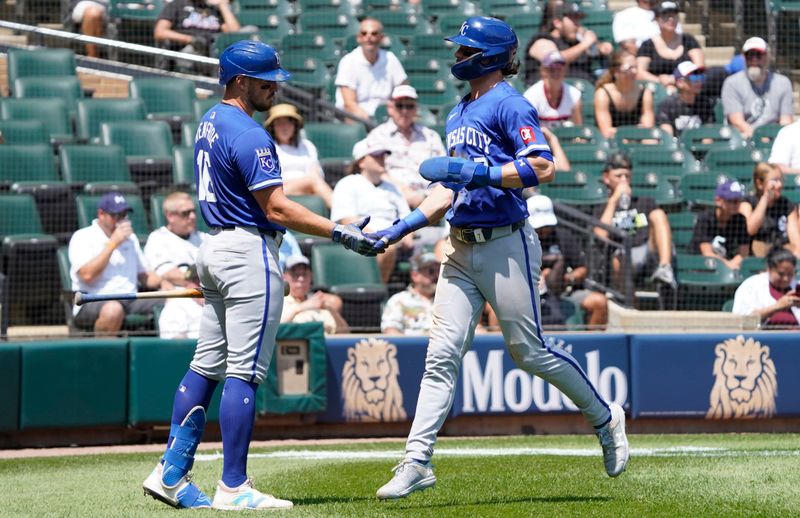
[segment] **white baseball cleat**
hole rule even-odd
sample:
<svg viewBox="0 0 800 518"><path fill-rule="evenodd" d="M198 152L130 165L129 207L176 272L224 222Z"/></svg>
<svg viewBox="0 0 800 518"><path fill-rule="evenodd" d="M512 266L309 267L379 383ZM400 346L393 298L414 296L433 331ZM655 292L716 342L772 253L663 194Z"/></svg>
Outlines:
<svg viewBox="0 0 800 518"><path fill-rule="evenodd" d="M605 467L607 474L611 477L615 477L621 474L626 468L629 458L629 446L625 431L625 415L624 411L620 405L612 403L609 406L611 414L611 420L604 427L597 431L596 435L598 436L603 453Z"/></svg>
<svg viewBox="0 0 800 518"><path fill-rule="evenodd" d="M160 462L143 483L144 493L173 507L178 508L207 508L211 507L211 501L191 480L189 475L184 475L174 486L167 486L162 483L162 473L163 467Z"/></svg>
<svg viewBox="0 0 800 518"><path fill-rule="evenodd" d="M377 491L377 497L382 500L403 498L415 491L422 490L434 486L436 482L436 478L430 465L424 465L409 459L405 459L393 468L394 476L391 480Z"/></svg>
<svg viewBox="0 0 800 518"><path fill-rule="evenodd" d="M242 485L236 488L229 488L221 481L219 481L211 508L222 510L243 510L290 509L294 506L291 501L279 499L271 495L262 493L254 488L252 478L248 478Z"/></svg>

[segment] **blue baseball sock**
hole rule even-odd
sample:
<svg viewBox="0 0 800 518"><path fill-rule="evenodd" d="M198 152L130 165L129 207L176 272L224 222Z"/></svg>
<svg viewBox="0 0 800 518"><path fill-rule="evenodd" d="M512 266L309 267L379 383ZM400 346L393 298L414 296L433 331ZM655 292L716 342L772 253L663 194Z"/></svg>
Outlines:
<svg viewBox="0 0 800 518"><path fill-rule="evenodd" d="M207 411L213 394L218 382L205 377L189 369L184 377L175 393L171 423L179 426L193 407L200 405ZM174 436L170 436L167 443L168 447L172 442Z"/></svg>
<svg viewBox="0 0 800 518"><path fill-rule="evenodd" d="M246 474L247 456L255 418L255 399L257 384L247 382L237 378L227 378L224 385L220 408L220 424L223 446L223 466L222 481L228 488L236 488L245 482L247 478Z"/></svg>

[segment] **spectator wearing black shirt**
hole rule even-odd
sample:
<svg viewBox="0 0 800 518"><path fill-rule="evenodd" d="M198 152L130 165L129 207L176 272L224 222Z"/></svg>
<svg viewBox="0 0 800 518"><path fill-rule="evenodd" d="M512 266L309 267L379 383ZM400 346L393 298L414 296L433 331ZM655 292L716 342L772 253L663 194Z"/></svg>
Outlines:
<svg viewBox="0 0 800 518"><path fill-rule="evenodd" d="M568 65L566 77L583 79L594 82L595 78L592 62L592 58L596 56L609 56L614 49L610 42L599 41L596 33L580 25L580 21L585 15L578 3L567 2L558 4L554 7L548 31L537 34L529 42L526 48L525 81L528 86L539 80L540 61L554 50L558 50L565 59Z"/></svg>
<svg viewBox="0 0 800 518"><path fill-rule="evenodd" d="M673 73L676 79L677 93L664 100L659 104L656 116L656 121L662 129L674 136L679 136L683 130L699 127L704 124L714 122L714 102L711 98L699 95L704 83L704 70L691 61L684 61L678 65Z"/></svg>
<svg viewBox="0 0 800 518"><path fill-rule="evenodd" d="M602 222L629 234L632 239L631 261L635 280L640 280L649 276L652 281L675 288L676 284L672 266L673 250L671 229L666 215L653 198L634 195L631 186L632 171L630 158L622 152L615 152L609 156L604 166L603 181L609 189L609 197L607 203L596 208L594 216ZM612 282L621 287L622 260L621 255L623 249L618 249L611 261ZM609 232L602 228L594 227L594 234L601 238L609 239Z"/></svg>
<svg viewBox="0 0 800 518"><path fill-rule="evenodd" d="M172 0L165 3L154 28L154 40L168 49L198 55L209 56L214 37L221 32L238 32L241 27L231 8L229 0Z"/></svg>
<svg viewBox="0 0 800 518"><path fill-rule="evenodd" d="M675 90L675 78L673 72L679 63L689 60L701 68L705 67L703 52L695 38L690 35L676 32L679 11L677 3L670 1L664 1L659 4L655 10L657 22L660 30L659 34L644 42L639 49L637 56L638 74L637 79L658 82L667 87L671 94Z"/></svg>
<svg viewBox="0 0 800 518"><path fill-rule="evenodd" d="M740 210L747 220L747 232L753 239L751 247L752 254L758 257L764 257L772 247L784 247L794 250L800 250L800 235L798 218L798 209L792 202L782 195L784 184L784 177L780 168L772 164L762 162L755 165L753 175L754 195L746 197L741 205Z"/></svg>
<svg viewBox="0 0 800 518"><path fill-rule="evenodd" d="M744 196L744 187L738 182L731 179L717 186L715 193L715 207L700 214L696 223L690 245L691 250L704 256L720 258L730 269L739 270L743 259L749 255L750 241L744 216L739 213L740 204Z"/></svg>

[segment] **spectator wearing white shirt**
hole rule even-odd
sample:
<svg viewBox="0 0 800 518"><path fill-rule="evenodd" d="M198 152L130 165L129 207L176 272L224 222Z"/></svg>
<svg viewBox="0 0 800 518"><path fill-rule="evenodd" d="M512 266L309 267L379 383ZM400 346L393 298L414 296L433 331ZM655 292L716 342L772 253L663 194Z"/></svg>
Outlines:
<svg viewBox="0 0 800 518"><path fill-rule="evenodd" d="M122 194L112 191L99 200L96 219L88 226L76 231L70 239L68 253L71 266L70 272L73 290L91 294L104 294L137 292L139 282L147 289L157 289L161 287L162 280L156 273L150 270L128 216L132 209ZM127 313L149 314L155 305L161 302L155 299L145 300L116 300L90 303L73 307L75 326L82 329L92 329L99 334L116 334L122 327Z"/></svg>
<svg viewBox="0 0 800 518"><path fill-rule="evenodd" d="M582 111L581 92L576 87L564 82L567 64L565 59L559 51L552 51L542 59L540 73L541 79L525 91L523 95L531 102L538 112L541 127L553 128L564 125L566 123L579 126L583 124Z"/></svg>
<svg viewBox="0 0 800 518"><path fill-rule="evenodd" d="M402 335L427 335L431 329L433 310L433 302L441 264L433 252L420 253L411 258L411 283L407 289L392 296L386 303L381 320L381 332L385 334Z"/></svg>
<svg viewBox="0 0 800 518"><path fill-rule="evenodd" d="M341 224L347 224L359 221L369 215L371 219L364 232L374 232L392 225L395 220L401 219L410 213L410 209L402 193L393 183L386 181L385 158L391 152L385 144L378 141L365 139L356 143L353 148L353 172L339 181L334 188L330 219ZM407 248L413 246L413 232L399 242L389 246L384 253L377 256L383 281L387 282L394 267L398 250L402 247Z"/></svg>
<svg viewBox="0 0 800 518"><path fill-rule="evenodd" d="M301 134L304 123L303 118L294 105L282 103L274 105L270 110L264 125L266 129L274 139L281 168L284 193L288 195L315 195L321 197L330 208L332 191L329 185L325 182L324 173L318 158L318 153L315 145Z"/></svg>
<svg viewBox="0 0 800 518"><path fill-rule="evenodd" d="M628 52L635 55L643 42L657 35L660 30L655 19L654 7L658 2L654 0L637 0L637 5L621 10L614 15L612 26L614 41Z"/></svg>
<svg viewBox="0 0 800 518"><path fill-rule="evenodd" d="M385 168L389 178L400 190L411 208L415 208L425 198L429 182L420 176L419 167L423 160L433 157L446 155L441 138L437 132L416 122L418 114L418 94L411 85L400 85L394 88L391 98L387 104L389 120L373 129L368 136L370 141L379 142L392 152L385 159Z"/></svg>
<svg viewBox="0 0 800 518"><path fill-rule="evenodd" d="M198 339L204 304L204 298L172 298L167 300L159 316L159 338L164 339ZM186 272L187 285L199 288L199 281L195 267Z"/></svg>
<svg viewBox="0 0 800 518"><path fill-rule="evenodd" d="M768 161L781 169L784 174L800 174L800 120L797 121L783 127L778 133L773 143L770 156Z"/></svg>
<svg viewBox="0 0 800 518"><path fill-rule="evenodd" d="M377 107L388 100L395 86L406 83L407 76L398 58L390 51L379 47L384 36L382 23L373 18L366 18L361 21L357 41L360 46L348 53L340 60L335 80L336 90L336 107L363 119L370 119L374 114Z"/></svg>
<svg viewBox="0 0 800 518"><path fill-rule="evenodd" d="M800 295L797 290L796 267L797 260L791 252L783 248L775 247L767 255L767 271L756 274L743 281L735 293L732 313L740 315L758 315L764 325L797 327L800 322Z"/></svg>

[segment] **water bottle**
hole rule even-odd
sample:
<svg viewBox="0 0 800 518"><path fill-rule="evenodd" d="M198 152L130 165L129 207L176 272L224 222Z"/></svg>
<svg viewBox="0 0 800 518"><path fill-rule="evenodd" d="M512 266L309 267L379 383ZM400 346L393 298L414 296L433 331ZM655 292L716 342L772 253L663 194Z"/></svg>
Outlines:
<svg viewBox="0 0 800 518"><path fill-rule="evenodd" d="M627 210L630 208L631 202L631 198L629 194L628 193L624 193L620 195L618 202L618 208L623 210Z"/></svg>

